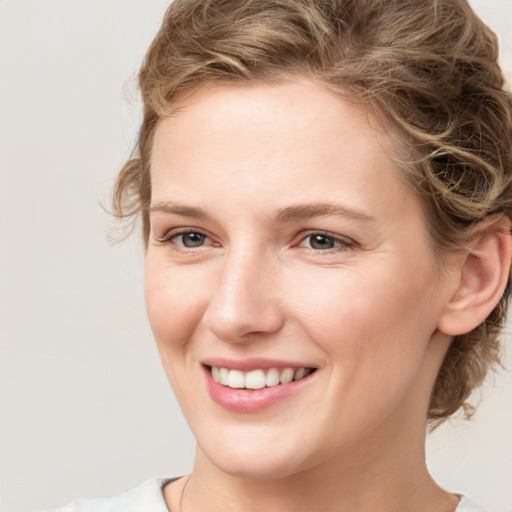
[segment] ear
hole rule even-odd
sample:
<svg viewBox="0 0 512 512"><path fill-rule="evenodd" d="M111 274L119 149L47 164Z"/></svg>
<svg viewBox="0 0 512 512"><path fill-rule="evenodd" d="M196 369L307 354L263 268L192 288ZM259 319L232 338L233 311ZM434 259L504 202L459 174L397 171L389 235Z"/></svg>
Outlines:
<svg viewBox="0 0 512 512"><path fill-rule="evenodd" d="M465 334L471 331L486 319L500 300L504 292L509 276L512 254L511 220L507 217L503 216L492 222L480 227L468 246L464 257L454 270L456 274L455 289L440 316L438 324L438 330L448 335L453 336Z"/></svg>

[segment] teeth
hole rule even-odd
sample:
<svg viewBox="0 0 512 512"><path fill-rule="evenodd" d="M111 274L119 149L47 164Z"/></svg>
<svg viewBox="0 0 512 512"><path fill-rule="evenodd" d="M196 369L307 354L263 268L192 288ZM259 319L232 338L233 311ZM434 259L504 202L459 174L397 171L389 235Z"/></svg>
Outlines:
<svg viewBox="0 0 512 512"><path fill-rule="evenodd" d="M245 387L249 389L260 389L265 387L266 381L265 374L263 370L255 370L248 372L245 376Z"/></svg>
<svg viewBox="0 0 512 512"><path fill-rule="evenodd" d="M303 367L295 370L291 368L285 368L280 370L276 368L271 368L266 371L262 369L258 369L247 372L236 370L230 370L226 368L211 367L211 372L213 380L234 389L261 389L265 387L272 387L281 384L286 384L295 380L299 380L310 374L311 370Z"/></svg>
<svg viewBox="0 0 512 512"><path fill-rule="evenodd" d="M266 375L266 380L265 382L267 387L270 387L278 385L280 380L280 377L278 369L274 368L270 368L272 369L269 369Z"/></svg>
<svg viewBox="0 0 512 512"><path fill-rule="evenodd" d="M306 370L305 368L301 368L296 371L294 376L294 380L299 380L305 376L306 374Z"/></svg>
<svg viewBox="0 0 512 512"><path fill-rule="evenodd" d="M286 368L281 372L280 376L280 380L281 384L285 384L291 382L293 379L294 375L294 371L290 368Z"/></svg>
<svg viewBox="0 0 512 512"><path fill-rule="evenodd" d="M245 376L243 372L238 370L230 370L229 373L228 386L231 388L244 388L245 386Z"/></svg>
<svg viewBox="0 0 512 512"><path fill-rule="evenodd" d="M229 370L228 370L225 368L220 368L220 383L223 385L228 386L229 384Z"/></svg>

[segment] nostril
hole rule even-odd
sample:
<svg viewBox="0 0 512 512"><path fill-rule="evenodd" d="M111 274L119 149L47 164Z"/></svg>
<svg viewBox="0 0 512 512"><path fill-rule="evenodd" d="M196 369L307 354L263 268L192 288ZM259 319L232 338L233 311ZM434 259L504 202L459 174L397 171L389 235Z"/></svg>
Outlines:
<svg viewBox="0 0 512 512"><path fill-rule="evenodd" d="M244 342L253 341L266 334L277 332L284 323L284 317L280 303L273 294L275 287L264 277L269 272L258 272L257 261L249 265L247 254L241 255L232 255L225 263L224 274L219 280L203 317L204 325L219 338L229 342Z"/></svg>
<svg viewBox="0 0 512 512"><path fill-rule="evenodd" d="M224 312L214 311L207 312L204 318L204 322L206 326L215 336L224 341L235 343L253 342L258 340L267 335L277 333L285 322L279 311L273 312L262 308L243 306L239 306L236 310L232 310L228 313Z"/></svg>

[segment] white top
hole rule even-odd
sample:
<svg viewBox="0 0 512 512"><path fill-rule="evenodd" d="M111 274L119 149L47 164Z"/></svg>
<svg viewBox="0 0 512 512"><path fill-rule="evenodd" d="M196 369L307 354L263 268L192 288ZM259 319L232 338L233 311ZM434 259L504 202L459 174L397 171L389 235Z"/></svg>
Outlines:
<svg viewBox="0 0 512 512"><path fill-rule="evenodd" d="M62 508L47 512L170 512L166 505L163 495L162 489L173 478L157 478L146 481L136 488L109 498L77 500ZM461 496L460 503L454 512L490 512L477 504L466 496Z"/></svg>

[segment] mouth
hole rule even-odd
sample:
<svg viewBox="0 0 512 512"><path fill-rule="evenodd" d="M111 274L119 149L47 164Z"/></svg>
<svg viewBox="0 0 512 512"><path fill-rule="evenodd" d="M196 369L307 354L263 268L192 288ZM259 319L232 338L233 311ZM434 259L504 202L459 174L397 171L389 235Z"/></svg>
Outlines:
<svg viewBox="0 0 512 512"><path fill-rule="evenodd" d="M280 361L261 360L233 361L219 359L203 361L203 368L206 379L206 384L210 397L216 404L229 411L240 413L255 413L275 406L279 403L290 399L298 394L302 394L304 389L310 387L318 372L318 368L297 365Z"/></svg>
<svg viewBox="0 0 512 512"><path fill-rule="evenodd" d="M259 390L265 388L271 388L288 384L292 382L301 380L305 378L316 371L316 368L301 367L297 368L288 367L282 368L273 367L271 368L258 368L246 371L217 366L211 366L205 365L210 373L213 381L223 386L233 389Z"/></svg>

